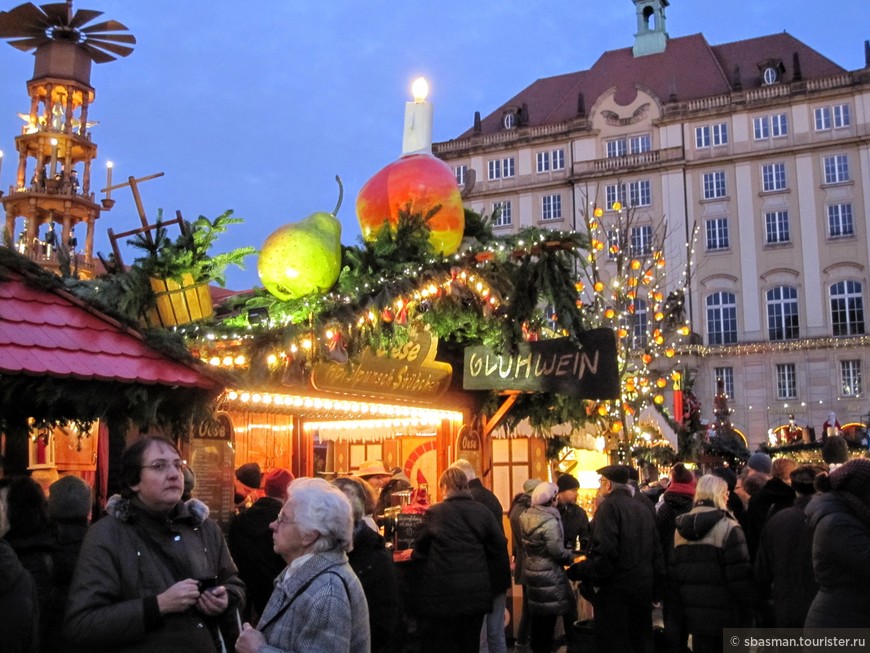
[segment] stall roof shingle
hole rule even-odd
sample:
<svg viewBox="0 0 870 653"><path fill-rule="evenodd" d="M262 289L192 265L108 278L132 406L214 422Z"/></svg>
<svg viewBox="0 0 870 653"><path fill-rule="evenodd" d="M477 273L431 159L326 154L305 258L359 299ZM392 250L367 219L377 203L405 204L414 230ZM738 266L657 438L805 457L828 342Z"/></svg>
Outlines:
<svg viewBox="0 0 870 653"><path fill-rule="evenodd" d="M44 289L30 286L23 275L12 272L0 280L0 374L9 375L19 374L60 378L187 387L210 390L218 387L219 383L192 364L174 360L147 346L140 334L58 288Z"/></svg>

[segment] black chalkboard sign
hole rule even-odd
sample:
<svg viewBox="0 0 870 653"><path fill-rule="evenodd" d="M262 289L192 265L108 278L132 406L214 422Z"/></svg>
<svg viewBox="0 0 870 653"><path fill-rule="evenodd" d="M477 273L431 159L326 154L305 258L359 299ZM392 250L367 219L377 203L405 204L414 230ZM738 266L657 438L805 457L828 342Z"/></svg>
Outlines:
<svg viewBox="0 0 870 653"><path fill-rule="evenodd" d="M414 542L422 527L423 523L423 514L399 514L397 520L394 537L395 537L395 550L404 550L413 548Z"/></svg>

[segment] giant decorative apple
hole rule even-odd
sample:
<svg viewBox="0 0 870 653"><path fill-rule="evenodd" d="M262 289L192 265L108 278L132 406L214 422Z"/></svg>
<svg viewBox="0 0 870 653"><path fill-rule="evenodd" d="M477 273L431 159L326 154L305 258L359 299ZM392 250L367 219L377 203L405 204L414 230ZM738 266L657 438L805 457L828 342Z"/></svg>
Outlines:
<svg viewBox="0 0 870 653"><path fill-rule="evenodd" d="M395 229L398 222L400 212L410 205L410 213L420 213L424 215L437 205L441 207L428 223L431 230L430 241L435 252L445 255L453 254L460 247L465 227L464 210L459 189L452 169L444 162L429 154L415 154L403 157L385 167L373 176L362 188L356 202L357 215L364 240L373 240L386 221Z"/></svg>
<svg viewBox="0 0 870 653"><path fill-rule="evenodd" d="M286 301L317 292L327 292L335 283L341 270L341 225L336 215L341 204L342 195L340 178L336 177L340 190L338 203L333 213L319 212L310 215L298 222L284 225L272 233L265 241L258 262L258 271L260 279L266 289L277 298Z"/></svg>

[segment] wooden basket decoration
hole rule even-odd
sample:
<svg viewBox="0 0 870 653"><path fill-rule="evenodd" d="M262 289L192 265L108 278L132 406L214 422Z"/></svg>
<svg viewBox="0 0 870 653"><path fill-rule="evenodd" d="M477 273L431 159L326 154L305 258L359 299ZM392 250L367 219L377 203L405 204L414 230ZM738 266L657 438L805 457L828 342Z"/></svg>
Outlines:
<svg viewBox="0 0 870 653"><path fill-rule="evenodd" d="M193 276L189 274L183 274L181 284L173 279L149 277L150 283L156 298L156 307L149 310L145 317L147 324L151 327L161 327L168 328L210 318L214 315L213 305L207 282L195 283Z"/></svg>

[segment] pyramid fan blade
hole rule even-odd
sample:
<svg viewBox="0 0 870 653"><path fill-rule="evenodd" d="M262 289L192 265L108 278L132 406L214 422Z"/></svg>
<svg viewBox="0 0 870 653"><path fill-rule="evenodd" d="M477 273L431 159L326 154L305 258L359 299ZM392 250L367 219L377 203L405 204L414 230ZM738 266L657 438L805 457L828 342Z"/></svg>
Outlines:
<svg viewBox="0 0 870 653"><path fill-rule="evenodd" d="M115 60L117 58L91 45L87 42L79 45L87 51L89 57L96 63L107 63Z"/></svg>
<svg viewBox="0 0 870 653"><path fill-rule="evenodd" d="M126 26L119 22L114 20L109 20L101 23L95 24L81 29L81 31L87 34L91 34L95 32L109 32L107 31L115 32L130 31Z"/></svg>
<svg viewBox="0 0 870 653"><path fill-rule="evenodd" d="M63 26L69 25L70 21L69 6L65 3L54 3L41 5L41 9L48 18L48 22L52 25Z"/></svg>
<svg viewBox="0 0 870 653"><path fill-rule="evenodd" d="M46 37L30 37L32 38L20 39L22 40L9 41L9 45L24 52L31 50L46 42Z"/></svg>
<svg viewBox="0 0 870 653"><path fill-rule="evenodd" d="M119 42L123 43L136 44L137 42L135 37L130 34L110 34L101 32L96 34L86 34L86 39L91 41L95 40Z"/></svg>
<svg viewBox="0 0 870 653"><path fill-rule="evenodd" d="M104 12L86 9L77 10L70 23L70 27L80 28L85 24L102 15Z"/></svg>
<svg viewBox="0 0 870 653"><path fill-rule="evenodd" d="M94 48L107 51L123 57L127 56L133 52L133 48L103 41L100 39L95 39L91 38L86 41L87 44Z"/></svg>
<svg viewBox="0 0 870 653"><path fill-rule="evenodd" d="M0 37L7 38L24 35L29 35L42 32L48 25L48 20L44 13L37 7L31 3L28 3L14 8L5 14L0 22Z"/></svg>

